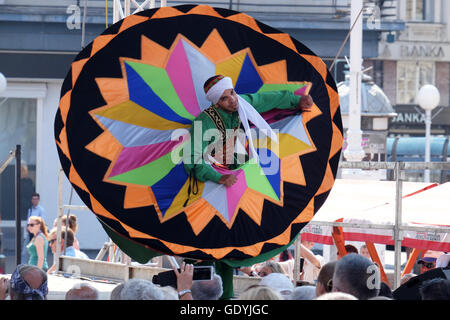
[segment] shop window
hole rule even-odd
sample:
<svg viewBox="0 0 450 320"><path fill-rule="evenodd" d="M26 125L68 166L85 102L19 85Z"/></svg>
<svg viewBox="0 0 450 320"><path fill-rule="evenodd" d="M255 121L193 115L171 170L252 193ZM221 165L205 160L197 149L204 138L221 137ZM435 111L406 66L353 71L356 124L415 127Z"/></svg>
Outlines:
<svg viewBox="0 0 450 320"><path fill-rule="evenodd" d="M35 188L36 174L36 112L37 106L36 99L10 98L2 98L0 101L0 162L5 160L9 157L9 152L15 149L16 145L20 144L22 152L21 156L22 160L21 170L22 182L21 191L22 211L21 213L22 219L26 219L27 210L31 204L30 200ZM0 175L0 218L3 220L15 220L15 197L14 193L15 179L15 165L14 161Z"/></svg>
<svg viewBox="0 0 450 320"><path fill-rule="evenodd" d="M397 66L397 104L414 104L417 93L422 86L426 84L434 84L435 74L435 66L434 62L422 61L398 61Z"/></svg>

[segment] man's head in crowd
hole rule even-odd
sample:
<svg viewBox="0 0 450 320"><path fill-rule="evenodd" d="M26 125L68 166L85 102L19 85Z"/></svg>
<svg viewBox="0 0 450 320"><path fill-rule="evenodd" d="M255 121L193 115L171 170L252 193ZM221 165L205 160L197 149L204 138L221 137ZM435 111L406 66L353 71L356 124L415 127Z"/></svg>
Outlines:
<svg viewBox="0 0 450 320"><path fill-rule="evenodd" d="M316 295L317 297L323 294L328 293L332 291L332 284L333 276L335 268L337 261L333 261L324 265L321 269L318 276L316 287Z"/></svg>
<svg viewBox="0 0 450 320"><path fill-rule="evenodd" d="M333 292L342 292L350 294L361 300L366 300L373 297L378 296L380 288L380 274L377 266L370 260L358 254L351 253L343 257L337 261L333 277Z"/></svg>
<svg viewBox="0 0 450 320"><path fill-rule="evenodd" d="M419 290L422 300L450 300L450 280L441 278L436 278L424 282Z"/></svg>
<svg viewBox="0 0 450 320"><path fill-rule="evenodd" d="M36 266L22 264L17 266L11 276L10 285L10 294L11 300L46 300L48 292L47 278L47 274L41 269Z"/></svg>

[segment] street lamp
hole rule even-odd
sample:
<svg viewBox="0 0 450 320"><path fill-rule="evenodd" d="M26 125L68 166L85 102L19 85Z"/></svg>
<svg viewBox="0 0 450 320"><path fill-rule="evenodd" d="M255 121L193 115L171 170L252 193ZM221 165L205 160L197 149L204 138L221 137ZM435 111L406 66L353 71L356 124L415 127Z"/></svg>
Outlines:
<svg viewBox="0 0 450 320"><path fill-rule="evenodd" d="M364 158L365 153L361 145L362 143L361 118L361 83L362 51L363 23L362 13L363 5L363 0L355 0L351 2L351 20L350 25L353 26L353 30L350 35L350 81L349 85L350 89L349 98L349 121L347 133L347 147L344 152L344 156L347 161L360 161Z"/></svg>
<svg viewBox="0 0 450 320"><path fill-rule="evenodd" d="M440 94L438 90L435 86L427 84L422 87L419 91L417 95L416 100L420 107L425 110L426 117L425 121L426 131L425 135L426 139L425 154L425 162L430 162L430 143L431 133L430 135L431 128L431 124L432 120L431 115L432 110L437 107L440 101ZM430 172L427 168L424 174L424 182L430 182Z"/></svg>

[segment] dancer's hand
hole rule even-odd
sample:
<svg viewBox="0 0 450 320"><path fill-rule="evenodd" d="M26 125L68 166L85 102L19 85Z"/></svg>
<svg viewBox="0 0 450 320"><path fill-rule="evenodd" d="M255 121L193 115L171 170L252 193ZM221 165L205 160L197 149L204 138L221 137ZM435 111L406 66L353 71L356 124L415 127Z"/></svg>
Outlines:
<svg viewBox="0 0 450 320"><path fill-rule="evenodd" d="M227 187L229 187L235 184L237 180L237 178L232 174L228 174L226 175L222 175L222 176L219 181L219 184L223 184Z"/></svg>
<svg viewBox="0 0 450 320"><path fill-rule="evenodd" d="M311 96L309 95L304 95L300 100L299 105L299 109L302 111L310 111L313 105L313 100Z"/></svg>

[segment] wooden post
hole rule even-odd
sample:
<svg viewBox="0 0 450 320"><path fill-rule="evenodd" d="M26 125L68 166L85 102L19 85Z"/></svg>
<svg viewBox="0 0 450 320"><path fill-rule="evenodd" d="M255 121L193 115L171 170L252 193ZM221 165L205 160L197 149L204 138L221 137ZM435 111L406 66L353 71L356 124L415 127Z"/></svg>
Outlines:
<svg viewBox="0 0 450 320"><path fill-rule="evenodd" d="M345 248L345 240L343 234L343 228L341 227L333 227L332 236L335 244L338 251L339 256L342 257L346 255L347 253L346 249ZM343 221L342 217L341 219L335 221L338 222L343 222Z"/></svg>
<svg viewBox="0 0 450 320"><path fill-rule="evenodd" d="M384 269L383 265L380 259L374 244L370 242L366 242L366 245L372 259L372 261L378 265L380 272L381 281L385 283L390 287L392 287L391 286L390 282L389 282L385 272Z"/></svg>
<svg viewBox="0 0 450 320"><path fill-rule="evenodd" d="M423 254L422 255L427 251L422 251L416 248L414 248L411 254L403 271L401 275L401 277L411 272L412 268L413 268L416 261L419 256L419 254Z"/></svg>

